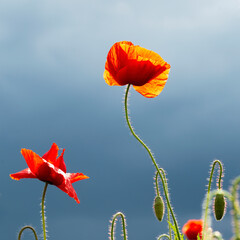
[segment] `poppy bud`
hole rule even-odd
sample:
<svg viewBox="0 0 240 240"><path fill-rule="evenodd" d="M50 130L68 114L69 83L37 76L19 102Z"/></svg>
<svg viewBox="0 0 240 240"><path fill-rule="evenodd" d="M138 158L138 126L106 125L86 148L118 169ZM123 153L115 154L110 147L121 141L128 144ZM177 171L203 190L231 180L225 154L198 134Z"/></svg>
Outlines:
<svg viewBox="0 0 240 240"><path fill-rule="evenodd" d="M222 219L225 213L225 200L223 192L220 189L216 195L214 203L214 212L216 220L218 221Z"/></svg>
<svg viewBox="0 0 240 240"><path fill-rule="evenodd" d="M154 202L154 210L156 217L159 221L162 221L164 214L165 208L163 200L161 196L156 196Z"/></svg>

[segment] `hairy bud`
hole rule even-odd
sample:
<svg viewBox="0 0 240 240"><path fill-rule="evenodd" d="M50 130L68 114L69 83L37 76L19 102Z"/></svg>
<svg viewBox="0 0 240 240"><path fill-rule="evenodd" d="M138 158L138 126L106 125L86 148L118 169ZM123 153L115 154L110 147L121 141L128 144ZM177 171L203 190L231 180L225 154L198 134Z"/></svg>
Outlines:
<svg viewBox="0 0 240 240"><path fill-rule="evenodd" d="M154 202L154 210L156 217L159 221L162 221L164 215L165 209L164 202L161 196L156 196Z"/></svg>
<svg viewBox="0 0 240 240"><path fill-rule="evenodd" d="M217 221L221 220L223 217L225 213L225 204L226 206L224 195L222 191L220 189L216 195L214 203L214 214Z"/></svg>

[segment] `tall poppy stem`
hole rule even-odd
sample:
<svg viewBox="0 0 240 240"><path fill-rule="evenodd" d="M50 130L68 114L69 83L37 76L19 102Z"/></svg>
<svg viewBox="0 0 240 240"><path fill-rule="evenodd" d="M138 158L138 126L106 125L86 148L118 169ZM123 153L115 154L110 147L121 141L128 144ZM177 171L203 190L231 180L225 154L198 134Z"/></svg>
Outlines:
<svg viewBox="0 0 240 240"><path fill-rule="evenodd" d="M130 130L133 135L137 140L137 141L141 143L142 145L147 151L158 173L161 178L162 183L166 200L167 201L167 205L170 210L175 227L176 227L177 237L180 240L180 234L177 222L172 208L170 202L168 195L168 191L163 177L161 172L150 150L147 146L137 135L134 131L129 120L128 111L128 105L127 103L129 90L131 85L129 84L128 84L126 89L125 98L125 114L127 123Z"/></svg>
<svg viewBox="0 0 240 240"><path fill-rule="evenodd" d="M44 208L45 210L45 204L44 206L45 201L45 197L48 184L46 181L44 188L42 198L41 206L42 216L42 220L43 234L44 240L46 240L46 224L45 213Z"/></svg>
<svg viewBox="0 0 240 240"><path fill-rule="evenodd" d="M207 195L206 199L206 203L204 216L203 227L203 240L205 240L206 235L207 231L207 220L209 208L210 196L211 185L214 171L216 163L217 165L218 163L220 169L218 183L217 182L218 189L221 189L222 187L221 185L223 172L223 168L222 164L219 160L215 160L212 165L212 167L209 180Z"/></svg>
<svg viewBox="0 0 240 240"><path fill-rule="evenodd" d="M172 238L172 231L170 223L171 223L170 215L170 211L168 207L167 208L168 223L169 227L169 234L168 238L171 240ZM155 182L157 194L157 196L161 196L160 195L158 184L158 177L159 173L157 170L155 178ZM168 196L169 196L168 192L168 188L166 175L163 169L162 168L158 169L162 172L165 183ZM166 235L164 234L163 234L164 236ZM158 236L160 237L160 238L162 237ZM159 238L158 239L160 240Z"/></svg>

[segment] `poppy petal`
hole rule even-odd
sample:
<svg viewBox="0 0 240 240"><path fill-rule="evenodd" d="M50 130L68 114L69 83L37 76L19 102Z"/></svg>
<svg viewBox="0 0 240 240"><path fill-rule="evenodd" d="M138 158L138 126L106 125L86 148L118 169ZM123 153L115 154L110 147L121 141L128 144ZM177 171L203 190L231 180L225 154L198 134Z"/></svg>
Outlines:
<svg viewBox="0 0 240 240"><path fill-rule="evenodd" d="M90 178L82 173L67 173L67 175L69 178L71 182L72 183L73 183L80 180L86 179Z"/></svg>
<svg viewBox="0 0 240 240"><path fill-rule="evenodd" d="M22 149L21 152L24 157L26 161L28 166L33 174L40 180L45 182L49 182L51 184L57 185L61 184L64 180L65 176L64 175L65 173L61 170L57 168L51 163L42 158L31 150L26 149Z"/></svg>
<svg viewBox="0 0 240 240"><path fill-rule="evenodd" d="M121 86L115 79L111 73L109 73L111 72L105 69L103 76L103 79L104 77L106 83L111 86Z"/></svg>
<svg viewBox="0 0 240 240"><path fill-rule="evenodd" d="M104 74L103 76L107 84L111 86L116 85L120 86L121 85L125 85L126 83L119 81L121 82L118 81L117 76L118 72L122 69L127 66L129 59L136 59L136 53L134 47L134 46L131 42L125 41L121 41L123 42L118 42L113 45L110 50L107 57L107 61L106 61Z"/></svg>
<svg viewBox="0 0 240 240"><path fill-rule="evenodd" d="M37 175L37 173L40 167L44 165L45 165L45 163L43 159L41 157L31 150L27 149L21 149L21 152L28 166L33 174Z"/></svg>
<svg viewBox="0 0 240 240"><path fill-rule="evenodd" d="M110 50L107 57L104 74L103 76L107 84L111 86L115 85L120 86L128 84L132 84L137 91L144 96L150 98L156 97L161 92L164 87L167 80L170 67L170 65L163 60L160 55L150 50L134 45L131 42L123 41L122 42L118 42L113 45Z"/></svg>
<svg viewBox="0 0 240 240"><path fill-rule="evenodd" d="M188 240L196 240L199 238L196 236L200 235L198 236L202 239L203 224L203 220L190 219L184 226L183 225L182 232L187 236Z"/></svg>
<svg viewBox="0 0 240 240"><path fill-rule="evenodd" d="M66 173L66 167L63 157L65 150L64 148L61 154L57 159L54 165L58 168L62 170L62 171Z"/></svg>
<svg viewBox="0 0 240 240"><path fill-rule="evenodd" d="M58 187L58 188L66 193L71 197L74 198L77 203L81 203L80 202L75 191L69 178L66 178L64 182L61 184L56 186Z"/></svg>
<svg viewBox="0 0 240 240"><path fill-rule="evenodd" d="M38 178L31 172L30 168L27 168L19 172L12 174L10 174L10 177L15 180L19 180L23 178Z"/></svg>
<svg viewBox="0 0 240 240"><path fill-rule="evenodd" d="M56 143L53 143L49 151L42 156L42 158L51 163L56 167L59 168L66 173L66 165L65 165L63 157L65 149L64 148L60 156L58 158L58 154L59 148Z"/></svg>
<svg viewBox="0 0 240 240"><path fill-rule="evenodd" d="M53 143L49 151L45 153L42 157L42 158L51 163L54 164L56 160L58 155L58 151L59 149L56 143Z"/></svg>
<svg viewBox="0 0 240 240"><path fill-rule="evenodd" d="M131 84L137 86L142 86L147 83L152 79L154 78L164 71L166 68L159 65L160 66L156 66L150 61L145 61L129 60L129 61L128 65L120 70L119 71L116 76L117 81L122 85Z"/></svg>
<svg viewBox="0 0 240 240"><path fill-rule="evenodd" d="M150 62L157 66L159 65L164 66L166 62L161 58L161 56L153 51L149 50L139 46L135 46L136 51L138 56L137 60L140 61L152 61Z"/></svg>
<svg viewBox="0 0 240 240"><path fill-rule="evenodd" d="M156 77L148 82L142 86L138 86L134 85L133 86L134 89L145 97L149 98L153 98L159 95L163 89L167 81L169 72L170 70L170 65L169 68L168 68ZM167 65L166 67L168 67Z"/></svg>

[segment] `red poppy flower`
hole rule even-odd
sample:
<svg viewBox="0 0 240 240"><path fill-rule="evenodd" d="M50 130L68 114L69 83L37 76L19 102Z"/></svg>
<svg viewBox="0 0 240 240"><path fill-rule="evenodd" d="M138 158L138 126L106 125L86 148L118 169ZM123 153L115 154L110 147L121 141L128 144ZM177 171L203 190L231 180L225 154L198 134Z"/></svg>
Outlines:
<svg viewBox="0 0 240 240"><path fill-rule="evenodd" d="M167 80L170 69L170 65L163 60L158 54L154 52L141 47L133 45L131 42L125 41L114 43L107 56L107 61L106 61L104 74L103 76L107 84L111 86L115 85L120 86L128 84L132 84L135 90L141 94L146 97L151 98L158 96L163 89Z"/></svg>
<svg viewBox="0 0 240 240"><path fill-rule="evenodd" d="M203 220L196 220L192 219L194 220L190 220L183 226L182 231L186 236L187 236L188 240L197 240L197 239L198 234L202 240L203 223Z"/></svg>
<svg viewBox="0 0 240 240"><path fill-rule="evenodd" d="M76 193L72 185L74 182L85 179L90 178L82 173L66 173L66 166L63 157L65 149L64 149L58 158L58 152L59 148L58 148L57 144L53 143L49 151L41 157L35 153L31 150L25 149L21 149L21 152L29 168L27 168L19 172L10 175L11 178L15 180L19 180L23 178L36 178L42 181L47 182L56 186L63 191L76 200L77 203L80 203Z"/></svg>

